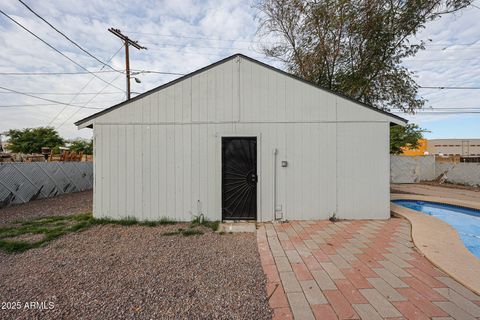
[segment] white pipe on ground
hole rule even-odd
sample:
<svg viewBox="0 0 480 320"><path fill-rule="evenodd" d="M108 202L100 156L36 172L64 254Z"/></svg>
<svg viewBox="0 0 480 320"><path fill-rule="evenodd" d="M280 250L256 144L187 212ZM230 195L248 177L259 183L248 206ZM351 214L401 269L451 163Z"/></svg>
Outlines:
<svg viewBox="0 0 480 320"><path fill-rule="evenodd" d="M273 211L274 217L273 215L273 220L276 220L276 215L277 209L276 211L277 205L277 159L278 150L275 148L273 150L274 159L273 168Z"/></svg>

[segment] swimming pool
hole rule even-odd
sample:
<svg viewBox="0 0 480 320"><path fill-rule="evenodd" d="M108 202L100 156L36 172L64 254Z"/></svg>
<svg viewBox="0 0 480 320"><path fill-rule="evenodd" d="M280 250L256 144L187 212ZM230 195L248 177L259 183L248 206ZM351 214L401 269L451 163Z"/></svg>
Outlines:
<svg viewBox="0 0 480 320"><path fill-rule="evenodd" d="M412 200L394 200L391 202L405 207L411 209L425 213L440 219L454 227L464 243L465 247L480 260L480 211L478 210L455 206L451 205L432 202Z"/></svg>

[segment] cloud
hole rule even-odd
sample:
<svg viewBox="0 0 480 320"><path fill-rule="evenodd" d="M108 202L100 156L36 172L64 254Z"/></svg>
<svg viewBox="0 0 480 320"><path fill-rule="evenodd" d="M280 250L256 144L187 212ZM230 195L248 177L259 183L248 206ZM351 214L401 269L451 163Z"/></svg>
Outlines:
<svg viewBox="0 0 480 320"><path fill-rule="evenodd" d="M417 39L427 40L427 46L426 50L419 52L416 57L409 59L404 63L408 68L416 73L417 83L422 86L480 87L480 75L478 71L480 64L479 52L480 48L480 39L477 31L480 27L480 10L474 7L470 7L457 13L445 16L428 24L426 28L416 35ZM417 116L406 116L407 119L431 130L430 137L441 137L445 138L456 136L459 129L470 137L479 137L480 131L471 119L476 119L480 122L480 114L426 114L419 112ZM428 100L426 108L454 108L450 111L458 111L473 107L479 108L480 90L462 90L420 89L420 94ZM461 122L465 123L465 127L460 128L456 127Z"/></svg>
<svg viewBox="0 0 480 320"><path fill-rule="evenodd" d="M147 46L149 50L130 49L132 69L188 73L234 53L240 52L278 66L279 64L261 56L257 45L255 11L250 2L241 0L222 1L214 0L185 0L141 1L100 1L47 0L39 2L27 2L32 8L69 36L102 60L106 60L123 45L120 41L106 30L110 27L119 28L132 38ZM416 36L420 39L433 39L427 50L404 64L416 72L419 85L479 85L480 79L478 53L480 46L452 46L445 50L438 44L467 43L478 41L476 31L480 29L480 10L471 8L431 23ZM0 69L4 72L74 72L82 70L2 16L0 20ZM87 74L81 75L36 76L1 76L0 86L26 92L76 93L89 82L83 93L97 93L105 87L105 83ZM36 17L18 2L14 0L7 0L2 3L3 10L67 55L91 71L99 70L102 66L96 61L82 52ZM60 105L49 105L24 108L0 108L0 132L13 128L31 127L48 125L64 107ZM429 105L436 107L477 106L480 91L455 91L421 90L429 100ZM67 121L58 131L67 138L92 136L90 130L76 130L73 122L94 113L96 110L67 107L51 125L58 126ZM122 101L125 96L123 92L113 87L108 87L90 103L87 107L107 107ZM143 92L175 78L175 76L152 74L140 74L142 84L132 83L132 91ZM34 98L11 94L0 93L0 105L34 104L47 103ZM74 99L74 95L40 95L45 98L80 104L87 102L93 95L82 94ZM125 77L112 72L99 74L101 78L119 88L124 89ZM446 121L452 116L431 116L423 115L411 118L422 123ZM115 68L123 70L124 64L123 49L109 63Z"/></svg>

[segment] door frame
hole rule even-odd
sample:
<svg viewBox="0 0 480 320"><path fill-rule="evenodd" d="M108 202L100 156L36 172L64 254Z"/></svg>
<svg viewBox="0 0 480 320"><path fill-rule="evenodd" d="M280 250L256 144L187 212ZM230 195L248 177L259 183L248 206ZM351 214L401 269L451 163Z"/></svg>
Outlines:
<svg viewBox="0 0 480 320"><path fill-rule="evenodd" d="M249 220L252 221L263 221L263 217L261 208L262 200L261 196L262 192L263 176L261 170L261 133L217 133L216 135L217 141L216 145L217 149L217 163L216 168L218 168L219 172L217 181L218 185L217 194L218 196L217 205L219 209L220 220L224 221L223 220L223 210L222 203L223 199L222 188L222 178L223 174L222 169L222 138L256 138L256 143L257 151L256 149L257 163L257 175L258 179L257 184L257 207L256 220Z"/></svg>

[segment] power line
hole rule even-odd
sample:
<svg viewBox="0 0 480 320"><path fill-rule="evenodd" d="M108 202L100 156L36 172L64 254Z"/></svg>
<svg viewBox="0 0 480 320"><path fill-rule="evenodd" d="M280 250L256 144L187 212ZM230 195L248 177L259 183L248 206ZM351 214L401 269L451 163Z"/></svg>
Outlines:
<svg viewBox="0 0 480 320"><path fill-rule="evenodd" d="M200 37L180 35L172 35L155 33L141 32L130 31L126 31L124 32L135 34L148 35L161 37L178 38L188 39L203 40L217 41L228 42L232 42L253 43L276 43L274 42L262 41L242 40L228 39L214 38Z"/></svg>
<svg viewBox="0 0 480 320"><path fill-rule="evenodd" d="M17 21L4 12L4 11L0 10L1 15L2 14L16 24L33 36L58 53L79 67L87 72L91 74L96 78L100 80L105 83L109 83L107 81L93 73L89 70L74 60L69 57L59 50L44 40ZM112 84L109 84L113 87L122 91L124 91L124 90Z"/></svg>
<svg viewBox="0 0 480 320"><path fill-rule="evenodd" d="M178 47L183 48L189 49L202 48L214 49L231 50L250 50L250 48L234 47L228 47L208 46L199 46L188 44L189 45L183 44L178 45L174 44L162 44L150 42L144 42L142 43L154 45L160 48Z"/></svg>
<svg viewBox="0 0 480 320"><path fill-rule="evenodd" d="M438 39L434 41L430 39L425 39L423 40L426 45L433 46L433 45L438 46L457 45L463 45L467 46L471 45L480 44L480 39L475 40L470 42L464 43L456 43L446 40L447 41L443 41L444 43L438 43ZM418 38L415 35L415 38L421 41L423 41L422 40ZM441 42L443 40L439 40ZM476 5L471 4L474 6ZM430 43L433 42L435 43Z"/></svg>
<svg viewBox="0 0 480 320"><path fill-rule="evenodd" d="M444 86L421 86L418 88L425 89L431 89L450 90L479 90L480 88L480 87L460 87L450 86L452 87Z"/></svg>
<svg viewBox="0 0 480 320"><path fill-rule="evenodd" d="M197 48L203 49L207 48L223 50L232 50L236 52L241 51L245 51L254 52L258 55L258 52L252 48L228 47L201 46L189 45L191 44L185 45L174 45L167 44L163 45L159 45L156 43L151 43L147 42L146 44L151 44L159 46L148 49L155 51L166 51L164 50L173 51L179 54L179 49L173 49L176 48L181 48L182 51L181 54L192 54L206 56L220 56L224 58L225 54L221 54L217 52L208 52L188 51L184 51L189 49L193 50ZM252 58L273 60L272 58L264 56L252 56Z"/></svg>
<svg viewBox="0 0 480 320"><path fill-rule="evenodd" d="M38 99L50 102L57 104L64 105L65 107L69 106L74 107L79 107L71 104L59 101L45 98L40 97L26 93L17 91L15 90L0 86L0 89L17 93L23 95ZM84 108L90 109L89 107L81 107Z"/></svg>
<svg viewBox="0 0 480 320"><path fill-rule="evenodd" d="M171 75L175 75L182 76L186 74L181 73L165 72L161 71L143 70L135 69L131 69L131 71L138 72L142 74L158 74Z"/></svg>
<svg viewBox="0 0 480 320"><path fill-rule="evenodd" d="M425 51L456 51L463 50L461 51L468 50L480 50L480 47L475 47L457 48L452 48L452 46L446 46L448 47L440 48L425 48Z"/></svg>
<svg viewBox="0 0 480 320"><path fill-rule="evenodd" d="M0 108L13 108L32 107L44 107L53 106L57 106L60 104L54 103L41 103L37 104L16 104L4 105L0 105ZM96 103L107 103L118 102L118 98L117 100L96 101ZM78 107L87 102L80 102L76 104L72 104L71 106L76 107ZM104 109L102 108L97 108L100 109Z"/></svg>
<svg viewBox="0 0 480 320"><path fill-rule="evenodd" d="M135 34L147 35L154 36L172 38L178 38L198 40L209 40L213 41L234 42L246 43L261 44L274 44L280 42L264 41L240 40L230 39L210 38L204 37L166 34L154 33L143 32L127 31L127 32ZM480 42L479 44L478 41L474 41L470 43L459 43L437 44L426 44L427 50L440 51L447 49L452 50L460 50L465 48L450 48L448 47L455 46L480 46ZM227 49L232 49L241 50L249 48L244 48L232 47L228 48L222 47L211 47L205 46L201 47L197 46L192 46L198 48L204 48ZM185 45L180 45L169 44L164 47L182 47ZM436 49L427 48L432 46L440 46L445 48ZM473 50L480 49L480 48L467 48L465 49ZM444 61L441 59L435 59L434 61ZM157 43L153 43L151 44L158 45ZM454 59L445 59L448 60L456 60Z"/></svg>
<svg viewBox="0 0 480 320"><path fill-rule="evenodd" d="M118 71L108 64L102 61L94 55L92 54L81 46L66 35L55 27L49 22L44 18L41 16L25 3L21 0L18 0L21 4L25 6L27 9L57 32L82 51L103 65L113 70L118 72Z"/></svg>
<svg viewBox="0 0 480 320"><path fill-rule="evenodd" d="M28 105L0 105L0 108L17 108L32 107L36 107L34 108L40 107L44 107L50 105L50 106L55 105L55 104L41 104L38 105L32 104ZM98 107L85 107L85 109L91 109L102 110L106 108ZM71 107L79 107L81 106L73 105L68 105ZM60 104L56 104L57 105L59 105Z"/></svg>
<svg viewBox="0 0 480 320"><path fill-rule="evenodd" d="M480 59L479 57L475 57L475 58L455 59L415 59L415 58L402 61L402 62L406 63L411 62L417 62L434 61L452 61L456 62L461 61L469 61L476 60L480 61Z"/></svg>
<svg viewBox="0 0 480 320"><path fill-rule="evenodd" d="M420 109L414 110L414 114L410 114L412 115L427 114L475 114L480 113L480 108L468 108L464 109L460 108L450 108L452 109L447 108L427 109ZM398 114L402 113L406 113L402 111L398 108L394 108L400 111L391 111L394 113Z"/></svg>
<svg viewBox="0 0 480 320"><path fill-rule="evenodd" d="M443 44L435 43L430 43L424 45L427 47L433 46L442 47L459 46L480 46L479 40L474 41L469 43L447 43Z"/></svg>
<svg viewBox="0 0 480 320"><path fill-rule="evenodd" d="M427 108L421 110L423 110L458 110L480 110L480 107L430 107L432 108Z"/></svg>
<svg viewBox="0 0 480 320"><path fill-rule="evenodd" d="M94 95L81 109L79 106L79 109L71 115L63 122L57 127L56 128L57 130L61 128L64 125L73 117L89 103L94 99L97 97L95 96ZM113 82L118 79L121 75L122 74L120 74L111 81L112 82ZM109 86L107 84L103 89L99 91L99 94Z"/></svg>
<svg viewBox="0 0 480 320"><path fill-rule="evenodd" d="M124 71L115 70L117 71L109 70L105 70L101 71L79 72L0 72L0 75L15 76L40 76L61 75L84 75L93 73L98 74L103 73L122 72Z"/></svg>
<svg viewBox="0 0 480 320"><path fill-rule="evenodd" d="M210 52L206 52L188 51L169 48L151 48L148 50L153 51L163 51L161 52L170 51L175 52L175 55L188 55L205 56L224 57L227 55L226 54ZM276 59L264 56L249 56L252 58L257 59L261 59L274 60ZM251 51L253 50L248 50Z"/></svg>
<svg viewBox="0 0 480 320"><path fill-rule="evenodd" d="M70 93L54 92L22 92L22 93L38 95L68 95L66 96L73 95L94 95L98 93L94 92ZM121 92L103 92L102 94L104 95L113 94L124 94ZM0 94L16 94L16 92L1 92L0 90Z"/></svg>
<svg viewBox="0 0 480 320"><path fill-rule="evenodd" d="M453 111L457 110L462 111L474 111L479 110L480 112L480 107L427 107L429 108L424 108L416 110L415 112L419 112L442 111ZM399 108L392 108L396 110L402 110Z"/></svg>
<svg viewBox="0 0 480 320"><path fill-rule="evenodd" d="M480 114L480 111L461 111L457 112L453 111L448 111L430 112L423 112L415 111L415 113L414 115L426 114L433 115L452 114ZM399 112L392 112L395 114L403 114L405 113Z"/></svg>
<svg viewBox="0 0 480 320"><path fill-rule="evenodd" d="M58 75L84 75L93 73L97 74L119 72L124 73L124 71L116 70L117 71L109 70L104 70L100 71L80 72L0 72L0 75L13 76L48 76L53 75L51 76ZM152 73L156 74L175 75L185 75L181 73L168 72L162 71L148 70L134 69L130 70L141 73Z"/></svg>
<svg viewBox="0 0 480 320"><path fill-rule="evenodd" d="M264 44L266 43L277 44L281 42L256 41L239 40L227 39L222 39L206 38L198 37L182 36L166 35L150 33L146 33L136 32L126 31L132 33L143 34L156 35L165 37L180 38L194 39L203 40L211 40L233 42L238 42L251 43ZM449 48L455 46L478 46L479 48L470 48L473 49L480 49L480 44L476 42L460 44L456 43L444 44L426 44L426 50L436 50L440 51L448 49L459 50L466 48ZM146 44L150 44L163 47L183 47L188 46L196 48L202 48L225 49L232 49L243 50L251 48L233 47L227 47L205 46L201 46L193 45L189 43L188 45L182 44L174 44L170 43L166 44L161 44L153 42L142 42ZM431 46L439 46L444 48L438 49L437 48L429 49L427 48Z"/></svg>
<svg viewBox="0 0 480 320"><path fill-rule="evenodd" d="M277 44L281 42L265 41L242 40L228 39L215 38L199 37L192 36L176 35L155 33L141 32L127 31L125 32L136 34L155 36L161 37L176 38L190 39L197 40L205 40L227 42L252 43L250 44ZM427 50L437 50L441 51L447 49L452 46L480 46L480 42L479 44L478 41L474 41L470 43L456 43L438 44L434 44L426 43L425 46ZM204 48L227 49L236 49L238 50L247 49L249 48L229 47L224 47L202 46L192 46L198 48ZM165 47L182 47L185 45L167 44L166 43ZM427 47L433 47L444 47L440 49L430 49ZM157 43L143 42L146 44L160 45ZM463 48L452 48L455 50L465 49Z"/></svg>
<svg viewBox="0 0 480 320"><path fill-rule="evenodd" d="M50 121L47 126L50 126L63 112L66 108L66 106L56 114ZM80 90L78 93L80 93L94 80L93 76L89 81L85 83L85 84ZM122 45L107 61L110 62L113 58L114 56L118 54L123 47ZM71 103L75 100L78 95L76 95L70 100L70 104ZM106 66L102 66L99 71L103 70L105 67Z"/></svg>

